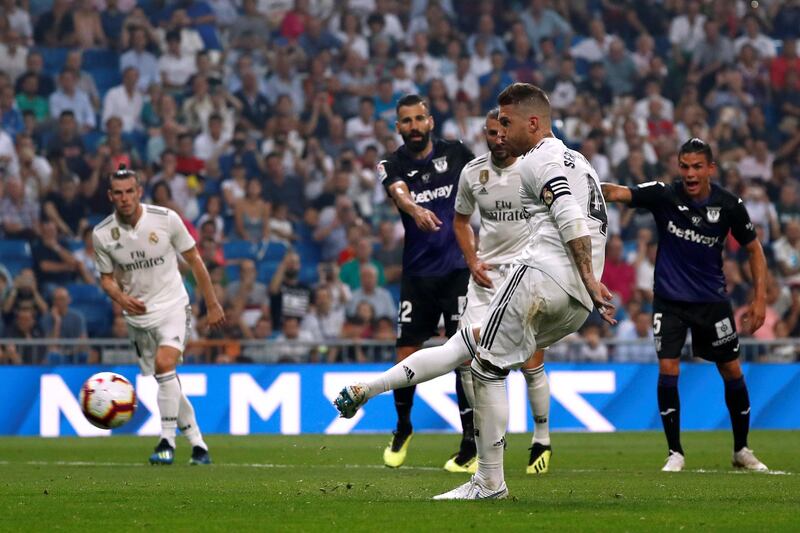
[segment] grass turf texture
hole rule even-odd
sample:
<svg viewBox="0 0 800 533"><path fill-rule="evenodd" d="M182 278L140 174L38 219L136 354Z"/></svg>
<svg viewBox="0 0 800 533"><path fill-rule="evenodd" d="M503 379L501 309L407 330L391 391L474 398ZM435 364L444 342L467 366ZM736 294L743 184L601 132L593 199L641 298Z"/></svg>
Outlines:
<svg viewBox="0 0 800 533"><path fill-rule="evenodd" d="M751 435L751 445L768 466L785 474L732 473L729 432L684 433L688 471L676 474L660 473L666 450L661 433L555 434L551 472L543 476L524 475L529 444L527 435L509 435L505 470L511 497L507 501L433 502L428 499L467 480L467 474L448 474L440 468L458 444L458 436L419 434L412 440L406 465L396 471L380 466L388 435L208 437L214 465L207 467L189 467L190 447L180 439L175 464L168 467L145 464L157 439L130 437L83 439L0 438L0 530L79 530L156 528L160 530L431 531L530 530L556 526L559 530L675 530L797 531L800 526L800 432L758 431Z"/></svg>

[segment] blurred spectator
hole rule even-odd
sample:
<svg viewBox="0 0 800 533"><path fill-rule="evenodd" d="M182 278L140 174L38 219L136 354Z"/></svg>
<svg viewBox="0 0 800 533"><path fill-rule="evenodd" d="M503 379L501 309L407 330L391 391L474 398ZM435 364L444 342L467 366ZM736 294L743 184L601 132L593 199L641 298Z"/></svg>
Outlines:
<svg viewBox="0 0 800 533"><path fill-rule="evenodd" d="M6 33L5 38L0 45L0 69L8 74L12 83L16 81L19 76L27 70L27 63L28 49L24 43L23 38L17 31L11 30Z"/></svg>
<svg viewBox="0 0 800 533"><path fill-rule="evenodd" d="M347 228L359 221L351 199L344 195L338 195L335 200L335 205L324 208L320 213L318 225L313 234L313 239L322 246L321 256L323 261L330 261L335 260L338 254L347 244Z"/></svg>
<svg viewBox="0 0 800 533"><path fill-rule="evenodd" d="M16 92L16 103L19 110L24 113L28 111L32 112L37 121L43 121L49 118L49 111L48 100L40 94L39 78L33 73L27 72L18 78Z"/></svg>
<svg viewBox="0 0 800 533"><path fill-rule="evenodd" d="M64 287L59 287L53 290L52 305L49 312L41 318L41 327L45 336L55 339L87 339L87 334L85 318L81 312L70 308L71 298L69 292ZM48 349L62 355L75 355L86 349L86 347L76 346L63 347L55 345Z"/></svg>
<svg viewBox="0 0 800 533"><path fill-rule="evenodd" d="M88 283L92 283L92 277L81 262L77 260L64 244L59 241L56 224L51 221L46 221L41 224L41 237L31 248L35 273L38 281L43 285L45 294L51 293L54 287L75 281L84 281Z"/></svg>
<svg viewBox="0 0 800 533"><path fill-rule="evenodd" d="M770 77L773 90L780 90L784 89L785 85L786 76L789 71L800 72L800 57L798 57L798 52L797 41L794 39L785 39L782 43L781 50L781 54L770 62Z"/></svg>
<svg viewBox="0 0 800 533"><path fill-rule="evenodd" d="M389 221L382 221L378 227L378 247L374 254L376 259L382 266L384 273L386 283L394 283L399 282L402 272L402 256L403 250L402 241L396 235L394 224Z"/></svg>
<svg viewBox="0 0 800 533"><path fill-rule="evenodd" d="M131 47L121 55L119 63L120 71L123 72L130 67L136 69L139 74L137 85L138 90L143 93L147 91L151 85L159 83L161 80L159 73L159 66L158 59L147 49L148 41L147 35L144 28L137 26L131 26L128 30Z"/></svg>
<svg viewBox="0 0 800 533"><path fill-rule="evenodd" d="M183 51L181 47L181 32L172 30L166 33L166 50L161 56L158 61L158 66L162 84L169 90L177 92L183 89L190 78L196 71L196 62L194 56Z"/></svg>
<svg viewBox="0 0 800 533"><path fill-rule="evenodd" d="M269 221L270 237L270 242L278 242L283 244L289 246L298 238L293 229L292 223L289 218L288 206L281 203L273 203L271 216Z"/></svg>
<svg viewBox="0 0 800 533"><path fill-rule="evenodd" d="M628 53L622 40L618 38L614 38L610 44L609 49L605 63L606 76L607 82L615 96L627 95L633 92L637 74L636 66Z"/></svg>
<svg viewBox="0 0 800 533"><path fill-rule="evenodd" d="M271 280L269 287L273 324L274 329L279 329L283 320L287 317L303 318L307 313L310 305L311 295L311 289L304 283L300 281L301 264L300 257L295 251L288 251L283 258Z"/></svg>
<svg viewBox="0 0 800 533"><path fill-rule="evenodd" d="M213 231L213 236L216 241L221 242L225 240L224 230L225 230L224 220L222 216L222 199L217 195L207 196L205 207L205 212L201 215L197 221L197 226L202 230L204 224L208 222L212 225Z"/></svg>
<svg viewBox="0 0 800 533"><path fill-rule="evenodd" d="M259 317L263 314L269 314L267 286L257 280L257 271L255 262L251 260L241 260L239 267L239 280L231 282L226 289L227 300L240 308L244 322L250 327L254 327Z"/></svg>
<svg viewBox="0 0 800 533"><path fill-rule="evenodd" d="M388 317L394 320L396 313L396 305L390 293L385 288L378 286L378 272L374 265L370 264L363 264L360 269L361 287L353 292L346 309L347 316L355 316L358 306L361 302L365 302L369 303L374 311L375 318Z"/></svg>
<svg viewBox="0 0 800 533"><path fill-rule="evenodd" d="M118 50L120 47L120 42L126 17L126 13L121 10L119 4L119 0L105 0L105 8L101 10L100 16L102 32L105 36L110 47Z"/></svg>
<svg viewBox="0 0 800 533"><path fill-rule="evenodd" d="M752 46L758 53L761 58L773 58L776 54L776 48L773 40L762 33L761 32L761 25L758 17L754 14L749 14L744 17L744 34L737 38L734 42L735 50L737 54L741 52L742 48L747 45Z"/></svg>
<svg viewBox="0 0 800 533"><path fill-rule="evenodd" d="M267 202L286 205L290 220L299 220L303 218L305 205L303 185L302 181L297 175L286 172L277 153L272 152L265 157L265 169L267 178L264 182L263 196Z"/></svg>
<svg viewBox="0 0 800 533"><path fill-rule="evenodd" d="M222 118L219 114L213 113L208 117L208 132L202 133L194 139L194 155L208 164L210 160L218 160L221 155L229 147L230 138L226 136L223 131L223 122Z"/></svg>
<svg viewBox="0 0 800 533"><path fill-rule="evenodd" d="M76 46L78 42L72 8L69 0L53 0L52 9L42 14L39 18L34 29L34 38L35 42L41 45L52 47L65 47Z"/></svg>
<svg viewBox="0 0 800 533"><path fill-rule="evenodd" d="M42 54L37 51L30 51L27 57L26 64L27 68L24 74L17 78L15 89L18 94L23 91L26 78L32 76L35 80L33 93L38 95L46 99L55 89L55 84L52 78L44 69L44 60Z"/></svg>
<svg viewBox="0 0 800 533"><path fill-rule="evenodd" d="M79 128L83 133L96 128L96 116L88 94L77 88L77 73L69 69L64 69L59 76L59 89L50 95L49 100L49 110L52 118L58 118L64 110L69 110L73 112Z"/></svg>
<svg viewBox="0 0 800 533"><path fill-rule="evenodd" d="M6 292L2 307L2 313L4 321L8 323L13 316L15 310L22 308L30 308L40 315L46 313L48 309L47 304L39 290L37 281L33 270L29 268L23 268L13 281L13 286Z"/></svg>
<svg viewBox="0 0 800 533"><path fill-rule="evenodd" d="M261 182L257 179L252 179L247 182L246 195L235 202L234 212L236 233L239 238L257 243L269 241L269 222L271 210L270 204L262 199L262 191Z"/></svg>
<svg viewBox="0 0 800 533"><path fill-rule="evenodd" d="M611 292L617 294L621 299L623 303L627 303L631 298L635 284L636 274L633 266L627 263L623 256L623 240L619 237L614 235L609 237L606 249L606 253L605 264L603 272L602 281Z"/></svg>
<svg viewBox="0 0 800 533"><path fill-rule="evenodd" d="M104 124L111 116L116 116L123 120L123 131L127 133L141 129L141 114L144 102L142 94L138 91L137 86L139 75L138 70L134 67L128 67L123 71L122 84L112 88L107 92L103 101L103 108L102 119Z"/></svg>
<svg viewBox="0 0 800 533"><path fill-rule="evenodd" d="M780 270L779 273L788 284L800 284L800 222L792 220L786 223L784 231L784 236L777 240L773 245L774 256Z"/></svg>
<svg viewBox="0 0 800 533"><path fill-rule="evenodd" d="M52 221L57 227L60 234L69 239L77 239L81 234L84 228L88 227L88 207L78 195L79 179L74 175L62 180L44 199L42 211L47 220Z"/></svg>
<svg viewBox="0 0 800 533"><path fill-rule="evenodd" d="M75 0L73 7L74 10L72 14L78 46L84 49L96 47L105 47L107 44L107 38L103 29L100 14L92 5L91 0Z"/></svg>
<svg viewBox="0 0 800 533"><path fill-rule="evenodd" d="M196 175L201 174L205 167L205 162L194 154L193 135L189 133L181 133L178 137L176 168L177 171L185 175Z"/></svg>
<svg viewBox="0 0 800 533"><path fill-rule="evenodd" d="M65 64L65 68L73 71L76 75L76 87L88 95L93 108L97 111L100 107L100 103L99 93L93 75L83 69L83 57L82 50L70 50L67 54Z"/></svg>
<svg viewBox="0 0 800 533"><path fill-rule="evenodd" d="M248 129L255 129L262 130L271 114L271 107L269 101L259 89L258 83L258 79L255 73L250 70L242 74L241 88L236 91L234 95L242 104L241 118Z"/></svg>
<svg viewBox="0 0 800 533"><path fill-rule="evenodd" d="M333 298L330 291L327 287L318 287L314 292L313 310L303 318L301 328L309 333L310 337L317 342L325 342L338 339L342 329L345 319L344 309L340 306L334 306ZM330 351L335 348L329 348Z"/></svg>
<svg viewBox="0 0 800 533"><path fill-rule="evenodd" d="M608 362L609 357L608 350L608 346L602 342L601 335L602 329L596 324L587 323L581 330L581 342L577 345L577 349L574 355L577 360L598 363Z"/></svg>
<svg viewBox="0 0 800 533"><path fill-rule="evenodd" d="M646 302L652 302L653 298L654 276L655 263L658 247L658 243L652 240L652 231L646 228L639 229L639 234L637 240L637 248L636 257L634 261L634 266L636 270L636 280L635 287L642 300Z"/></svg>
<svg viewBox="0 0 800 533"><path fill-rule="evenodd" d="M10 86L0 88L0 127L10 136L15 136L24 130L24 123L22 113L16 107L14 89Z"/></svg>
<svg viewBox="0 0 800 533"><path fill-rule="evenodd" d="M196 179L191 180L177 171L177 158L175 153L171 150L167 149L161 155L161 171L152 176L150 183L150 187L154 187L159 183L164 182L169 188L172 200L179 206L182 213L188 218L194 220L199 216L199 208L195 192L191 183L196 183Z"/></svg>
<svg viewBox="0 0 800 533"><path fill-rule="evenodd" d="M372 265L376 270L378 277L378 285L383 286L386 282L382 266L380 262L372 257L373 246L370 238L362 237L356 242L355 257L342 265L340 273L340 279L354 291L360 288L361 284L360 275L361 267L368 264Z"/></svg>
<svg viewBox="0 0 800 533"><path fill-rule="evenodd" d="M82 230L81 239L83 243L83 247L74 252L74 257L81 263L88 274L90 279L84 279L85 282L95 284L99 278L100 274L95 261L94 255L94 246L92 236L93 228L88 226Z"/></svg>
<svg viewBox="0 0 800 533"><path fill-rule="evenodd" d="M685 14L682 14L672 19L669 30L669 41L674 47L678 48L683 52L690 53L695 49L702 39L704 34L704 25L707 17L701 13L701 2L698 0L688 0L685 5Z"/></svg>
<svg viewBox="0 0 800 533"><path fill-rule="evenodd" d="M275 356L280 363L304 363L316 360L316 352L313 346L314 339L310 332L300 328L300 318L292 316L284 318L281 331L275 338Z"/></svg>
<svg viewBox="0 0 800 533"><path fill-rule="evenodd" d="M653 344L653 334L651 326L651 316L647 313L641 311L631 319L635 327L631 330L627 330L619 333L616 338L622 342L616 347L613 360L616 362L629 362L646 363L655 362L656 358L656 354Z"/></svg>
<svg viewBox="0 0 800 533"><path fill-rule="evenodd" d="M527 9L521 13L521 19L525 27L528 37L534 47L538 52L541 39L548 38L562 42L567 43L569 42L572 31L570 24L565 20L554 10L548 7L544 0L531 0Z"/></svg>
<svg viewBox="0 0 800 533"><path fill-rule="evenodd" d="M7 338L15 338L32 340L45 338L44 334L36 322L35 314L32 308L28 307L17 308L14 314L14 321L6 330L3 335ZM5 355L6 361L10 364L43 364L46 351L46 346L42 345L25 345L17 346L10 343L6 345Z"/></svg>
<svg viewBox="0 0 800 533"><path fill-rule="evenodd" d="M14 31L22 38L22 42L29 45L32 41L33 32L30 15L27 9L19 6L17 0L2 0L2 10L4 15L8 21L10 31Z"/></svg>
<svg viewBox="0 0 800 533"><path fill-rule="evenodd" d="M25 198L24 188L22 182L16 179L10 179L5 182L5 195L0 202L0 219L2 223L2 230L6 238L32 240L39 234L39 205Z"/></svg>

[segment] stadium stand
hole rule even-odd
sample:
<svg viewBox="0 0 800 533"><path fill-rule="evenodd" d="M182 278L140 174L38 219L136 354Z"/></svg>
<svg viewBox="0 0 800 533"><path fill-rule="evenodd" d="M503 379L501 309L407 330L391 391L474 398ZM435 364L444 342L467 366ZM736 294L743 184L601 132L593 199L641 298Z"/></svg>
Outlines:
<svg viewBox="0 0 800 533"><path fill-rule="evenodd" d="M800 336L800 56L800 8L796 2L600 1L358 1L345 10L332 1L274 2L235 0L237 19L218 2L145 0L120 3L121 16L104 14L102 0L93 1L102 31L86 30L86 18L69 11L55 22L50 1L18 2L13 17L0 9L0 298L4 306L0 332L10 330L19 307L45 299L34 306L41 320L54 286L28 282L29 268L39 275L31 250L40 242L42 221L54 220L63 243L90 273L95 267L83 233L111 213L105 193L108 173L122 163L142 174L147 202L175 209L196 239L220 292L239 279L239 263L255 261L258 282L269 286L288 249L300 254L300 283L332 288L337 313L346 310L349 293L338 278L338 267L353 256L352 243L365 236L378 243L378 224L389 221L398 240L403 236L397 212L378 181L374 164L403 141L394 133L394 105L401 95L415 91L429 98L438 136L460 139L478 154L483 153L482 118L505 83L521 81L542 85L552 97L557 135L590 158L603 180L629 185L677 178L676 148L692 135L710 141L718 161L720 183L743 198L767 252L771 272L767 322L754 336L761 341ZM625 360L625 350L600 350L604 340L647 339L636 326L638 316L651 313L653 262L657 250L651 216L631 210L610 209L609 265L603 281L618 288L619 326L611 329L592 316L582 331L547 357L568 360ZM66 287L92 338L114 338L113 323L122 311L76 271ZM232 331L246 341L277 337L281 328L255 327L271 320L268 300L256 311L239 298L224 297L223 306L238 320ZM48 107L64 70L73 70L79 82L60 101L90 100L97 127L84 127ZM748 302L748 270L735 241L729 238L726 271L729 291L737 308ZM356 213L322 243L313 236L341 195L350 200ZM797 351L762 346L745 353L752 360L796 361ZM269 219L249 217L248 180L258 180ZM212 338L201 319L204 306L193 290L196 340ZM365 122L357 116L362 100L371 101L374 112ZM65 197L63 184L78 180L77 200ZM377 320L354 337L376 340ZM164 154L174 154L174 167L166 171ZM106 120L121 112L122 129ZM635 360L655 360L652 348ZM123 74L132 67L136 72L129 84ZM397 283L386 287L397 300Z"/></svg>

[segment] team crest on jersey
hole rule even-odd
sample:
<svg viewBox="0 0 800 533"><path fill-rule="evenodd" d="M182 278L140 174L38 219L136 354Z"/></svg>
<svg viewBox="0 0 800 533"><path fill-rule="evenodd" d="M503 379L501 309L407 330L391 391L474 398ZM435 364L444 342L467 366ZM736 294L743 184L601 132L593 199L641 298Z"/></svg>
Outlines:
<svg viewBox="0 0 800 533"><path fill-rule="evenodd" d="M489 178L489 171L485 169L484 169L480 171L479 177L479 181L481 185L484 185L488 182Z"/></svg>
<svg viewBox="0 0 800 533"><path fill-rule="evenodd" d="M155 232L151 232L148 239L150 243L154 245L158 243L159 240L157 235Z"/></svg>
<svg viewBox="0 0 800 533"><path fill-rule="evenodd" d="M120 236L120 231L118 227L115 227L111 229L111 235L114 240L119 240Z"/></svg>
<svg viewBox="0 0 800 533"><path fill-rule="evenodd" d="M717 223L719 220L721 207L706 207L707 214L706 212L706 217L709 223Z"/></svg>
<svg viewBox="0 0 800 533"><path fill-rule="evenodd" d="M698 226L699 226L702 220L703 219L699 216L692 216L692 221L693 225Z"/></svg>
<svg viewBox="0 0 800 533"><path fill-rule="evenodd" d="M448 169L448 164L446 156L441 157L432 160L436 173L445 173Z"/></svg>

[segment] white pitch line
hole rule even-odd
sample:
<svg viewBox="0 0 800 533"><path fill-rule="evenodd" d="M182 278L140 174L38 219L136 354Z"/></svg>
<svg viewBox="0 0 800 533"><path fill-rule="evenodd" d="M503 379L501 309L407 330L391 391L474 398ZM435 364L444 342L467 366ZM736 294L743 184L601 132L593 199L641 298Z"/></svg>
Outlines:
<svg viewBox="0 0 800 533"><path fill-rule="evenodd" d="M336 465L328 464L322 465L300 464L250 463L215 463L210 466L223 467L265 469L288 469L312 467L316 468L339 469L366 469L387 470L386 466L375 464L344 464ZM82 461L15 461L0 460L0 466L24 465L33 466L103 467L140 467L151 466L142 462L104 462ZM641 473L641 471L632 471L616 469L565 469L559 468L554 472L575 473ZM683 471L687 473L708 474L731 474L738 475L754 473L740 470L693 469ZM411 466L402 466L401 471L417 471L440 472L444 469L437 467ZM753 474L780 475L797 475L793 472L773 470L765 472L759 472Z"/></svg>

